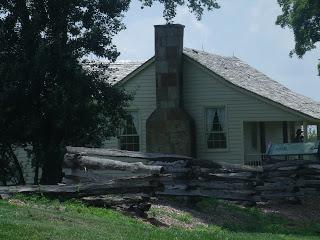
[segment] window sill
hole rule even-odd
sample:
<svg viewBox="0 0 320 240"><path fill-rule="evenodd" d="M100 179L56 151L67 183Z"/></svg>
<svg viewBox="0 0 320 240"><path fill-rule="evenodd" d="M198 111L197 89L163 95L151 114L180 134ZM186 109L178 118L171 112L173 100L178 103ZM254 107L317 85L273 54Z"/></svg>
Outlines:
<svg viewBox="0 0 320 240"><path fill-rule="evenodd" d="M206 151L204 152L211 153L220 153L229 152L229 148L224 148L226 149L206 149Z"/></svg>

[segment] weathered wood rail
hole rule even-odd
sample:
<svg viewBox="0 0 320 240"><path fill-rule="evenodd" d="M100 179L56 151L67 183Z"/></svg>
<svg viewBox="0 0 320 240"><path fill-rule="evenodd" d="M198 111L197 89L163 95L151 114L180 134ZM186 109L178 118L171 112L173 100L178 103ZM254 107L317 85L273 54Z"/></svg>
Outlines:
<svg viewBox="0 0 320 240"><path fill-rule="evenodd" d="M0 194L5 194L10 195L19 193L26 194L40 194L48 196L53 196L60 197L64 199L68 199L76 197L94 196L98 195L109 194L116 194L135 193L139 192L144 193L152 193L157 190L162 190L162 184L158 180L157 176L144 176L142 177L134 177L123 179L108 180L108 181L99 183L95 182L91 183L83 183L63 185L42 185L22 186L18 186L0 187Z"/></svg>
<svg viewBox="0 0 320 240"><path fill-rule="evenodd" d="M64 167L65 176L64 181L66 186L43 186L0 188L0 193L10 194L16 192L30 193L34 192L49 195L57 195L65 197L80 197L88 204L109 206L115 204L116 207L124 209L137 209L141 212L145 211L150 205L150 197L156 195L161 196L166 195L196 197L212 197L225 200L236 201L253 205L258 202L273 201L290 201L299 202L305 198L320 195L320 161L303 161L299 160L283 161L266 161L259 170L249 167L229 165L223 165L208 161L199 160L177 155L143 153L114 150L67 147L68 152L65 156ZM132 194L140 197L136 198Z"/></svg>
<svg viewBox="0 0 320 240"><path fill-rule="evenodd" d="M320 194L320 161L303 160L277 161L269 161L264 163L263 168L263 172L260 177L262 184L256 187L257 190L262 201L271 200L279 200L300 201L306 198L311 198Z"/></svg>
<svg viewBox="0 0 320 240"><path fill-rule="evenodd" d="M75 198L82 200L85 204L93 206L114 208L133 213L146 218L145 212L149 210L151 206L150 201L156 191L160 191L164 188L159 181L159 177L155 175L151 176L133 177L130 178L109 180L104 182L81 183L65 185L47 185L25 186L20 186L0 187L0 199L19 193L26 194L39 194L64 200Z"/></svg>
<svg viewBox="0 0 320 240"><path fill-rule="evenodd" d="M297 202L303 199L320 194L320 161L301 161L297 160L285 161L265 161L260 169L242 166L228 165L223 165L208 161L204 161L176 155L141 153L113 150L90 149L80 148L68 148L69 153L95 156L100 158L104 158L132 163L136 163L140 161L144 166L160 166L162 175L160 175L159 180L163 185L164 189L155 193L158 195L163 195L205 197L212 197L220 199L235 201L240 201L244 203L252 204L265 201L292 201Z"/></svg>

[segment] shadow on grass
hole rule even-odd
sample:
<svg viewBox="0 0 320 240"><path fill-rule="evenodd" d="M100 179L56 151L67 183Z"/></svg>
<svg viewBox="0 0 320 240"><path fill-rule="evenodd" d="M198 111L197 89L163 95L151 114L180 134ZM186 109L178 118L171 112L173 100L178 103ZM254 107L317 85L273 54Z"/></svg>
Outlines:
<svg viewBox="0 0 320 240"><path fill-rule="evenodd" d="M263 213L260 209L253 207L241 207L237 205L216 200L212 198L204 198L193 200L192 202L188 201L181 201L181 199L174 198L165 199L167 203L172 204L173 207L181 209L196 218L209 225L209 226L218 226L228 231L240 233L263 233L302 236L309 236L320 237L320 221L294 221L283 217L274 213Z"/></svg>

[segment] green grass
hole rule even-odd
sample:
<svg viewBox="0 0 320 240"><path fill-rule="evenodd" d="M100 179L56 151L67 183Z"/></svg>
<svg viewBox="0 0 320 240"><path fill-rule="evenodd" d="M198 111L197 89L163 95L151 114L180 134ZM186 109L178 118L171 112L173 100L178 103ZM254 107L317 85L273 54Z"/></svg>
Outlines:
<svg viewBox="0 0 320 240"><path fill-rule="evenodd" d="M189 224L192 223L192 216L190 214L186 213L181 213L183 214L174 214L174 216L173 217L179 221L182 222Z"/></svg>
<svg viewBox="0 0 320 240"><path fill-rule="evenodd" d="M112 210L87 207L76 202L67 202L62 204L57 201L53 201L43 198L31 197L33 198L26 198L19 196L27 205L21 206L14 205L0 199L0 239L9 240L21 240L26 239L31 240L68 239L80 239L93 240L105 239L128 240L159 239L163 240L168 239L181 239L185 240L194 239L249 239L263 239L267 240L272 239L319 239L320 225L300 225L293 228L287 229L287 222L275 216L266 217L257 210L253 209L248 210L232 207L228 210L238 212L245 216L249 216L244 225L241 222L238 226L230 225L221 226L213 225L206 227L200 227L190 230L179 228L158 228L145 223L140 220L125 216ZM188 222L192 216L187 214ZM260 226L264 224L267 226Z"/></svg>

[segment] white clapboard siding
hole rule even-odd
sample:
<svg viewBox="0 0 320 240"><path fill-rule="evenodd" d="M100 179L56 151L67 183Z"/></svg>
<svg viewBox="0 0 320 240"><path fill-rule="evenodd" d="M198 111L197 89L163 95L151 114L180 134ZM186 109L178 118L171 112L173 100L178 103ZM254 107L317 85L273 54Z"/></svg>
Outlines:
<svg viewBox="0 0 320 240"><path fill-rule="evenodd" d="M15 151L16 156L18 160L20 163L23 173L25 182L28 184L32 184L34 181L34 169L32 166L32 162L27 153L23 148L16 148Z"/></svg>
<svg viewBox="0 0 320 240"><path fill-rule="evenodd" d="M134 98L130 105L128 109L131 110L138 111L139 116L140 132L140 151L146 152L146 122L148 118L151 114L156 108L156 92L155 67L154 63L144 69L136 75L131 79L122 85L127 91L134 94ZM115 149L119 148L118 139L114 137L106 142L103 147L106 148Z"/></svg>
<svg viewBox="0 0 320 240"><path fill-rule="evenodd" d="M244 147L243 122L248 121L268 121L275 123L266 123L266 139L275 142L281 141L282 137L282 128L281 121L295 121L302 120L301 117L276 106L263 101L231 87L227 84L219 81L217 77L204 70L194 63L187 59L184 59L184 66L183 70L184 78L183 87L184 107L188 113L195 119L196 131L197 158L211 160L221 162L227 162L237 164L242 164L244 160ZM216 151L208 150L206 146L205 133L205 109L217 106L226 106L228 137L227 135L228 149L221 151Z"/></svg>

